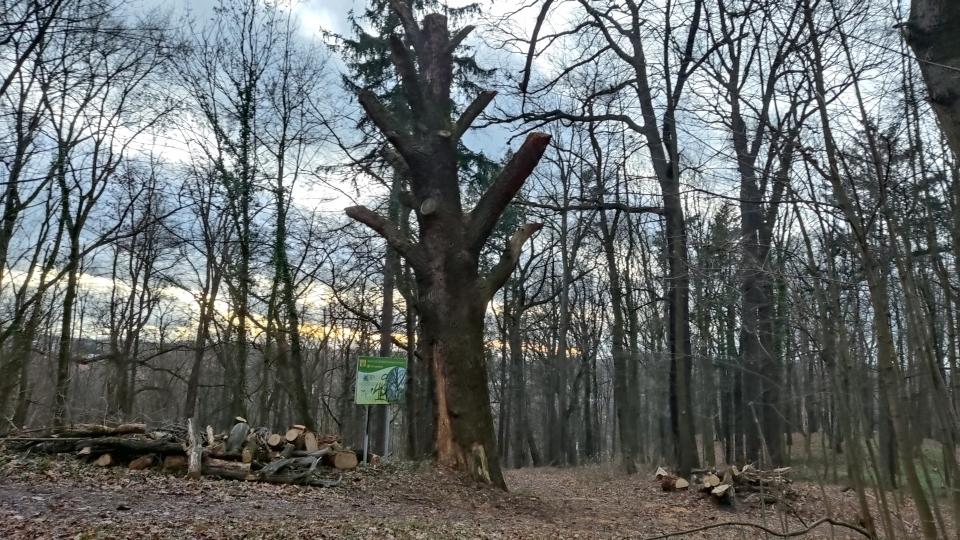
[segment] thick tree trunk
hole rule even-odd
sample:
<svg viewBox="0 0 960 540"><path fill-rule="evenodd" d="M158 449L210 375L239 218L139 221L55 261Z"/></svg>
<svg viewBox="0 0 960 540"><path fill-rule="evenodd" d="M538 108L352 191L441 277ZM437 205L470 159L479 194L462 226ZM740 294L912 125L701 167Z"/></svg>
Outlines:
<svg viewBox="0 0 960 540"><path fill-rule="evenodd" d="M288 389L292 395L298 423L304 424L309 430L316 430L316 423L314 418L310 388L311 383L305 379L303 367L305 360L300 328L300 314L296 304L296 295L293 275L286 249L286 215L282 196L278 196L278 206L284 209L278 212L276 247L276 262L277 278L280 282L280 294L285 314L285 331L280 334L280 348L288 349L280 353L287 356L286 367L289 374Z"/></svg>
<svg viewBox="0 0 960 540"><path fill-rule="evenodd" d="M559 419L557 399L558 395L556 390L557 382L557 375L556 371L551 369L545 375L543 388L545 408L545 425L543 441L544 445L544 458L547 463L551 465L557 465L556 454L556 450L558 446L556 439L559 429Z"/></svg>
<svg viewBox="0 0 960 540"><path fill-rule="evenodd" d="M704 453L704 461L707 466L714 466L716 462L715 449L714 445L716 437L714 427L716 398L717 392L712 359L709 348L711 321L710 312L712 303L705 294L695 301L698 311L698 328L700 336L700 342L698 352L701 375L701 386L704 390L700 398L702 410L701 429Z"/></svg>
<svg viewBox="0 0 960 540"><path fill-rule="evenodd" d="M631 475L637 473L635 450L636 446L635 389L628 387L629 379L628 367L629 353L625 348L626 334L624 318L624 304L620 273L615 254L614 235L615 224L608 225L606 215L601 212L600 217L603 247L607 265L612 314L611 339L611 351L614 367L614 399L616 410L616 420L619 434L621 458L626 472Z"/></svg>
<svg viewBox="0 0 960 540"><path fill-rule="evenodd" d="M225 370L225 387L229 393L229 410L224 410L224 420L237 416L248 417L247 411L246 370L249 347L247 340L247 327L246 316L238 313L238 320L235 337L236 341L229 348L226 359L230 367Z"/></svg>
<svg viewBox="0 0 960 540"><path fill-rule="evenodd" d="M912 0L909 20L903 27L904 36L918 58L921 72L926 84L930 101L954 154L960 157L960 4L955 0Z"/></svg>
<svg viewBox="0 0 960 540"><path fill-rule="evenodd" d="M29 355L21 361L18 382L17 395L12 420L13 426L22 426L26 425L29 410L31 391L29 377Z"/></svg>
<svg viewBox="0 0 960 540"><path fill-rule="evenodd" d="M689 271L686 227L679 190L679 182L660 181L663 194L669 276L667 297L668 301L668 337L671 354L670 377L670 393L671 425L675 439L678 468L678 474L686 476L699 465L692 406L692 379L691 344L689 308Z"/></svg>
<svg viewBox="0 0 960 540"><path fill-rule="evenodd" d="M502 414L512 417L511 429L506 430L506 438L510 440L509 464L513 467L523 467L527 465L526 458L526 433L527 427L523 421L527 404L525 398L525 376L524 371L520 314L515 306L505 313L505 323L507 327L507 341L509 345L509 389L508 393L510 406Z"/></svg>
<svg viewBox="0 0 960 540"><path fill-rule="evenodd" d="M73 318L78 286L80 257L79 252L79 239L78 234L71 232L67 280L62 303L61 326L57 358L57 365L55 389L54 416L53 420L55 426L63 426L67 420L67 410L70 382L70 364L72 348L72 340Z"/></svg>
<svg viewBox="0 0 960 540"><path fill-rule="evenodd" d="M14 335L8 351L8 356L4 370L4 381L0 383L0 415L5 415L8 408L8 403L15 390L17 396L26 391L28 371L32 342L34 333L29 331L29 325L24 331ZM14 411L19 401L15 400ZM21 425L15 421L14 425Z"/></svg>
<svg viewBox="0 0 960 540"><path fill-rule="evenodd" d="M409 457L413 459L424 459L430 457L433 453L434 408L433 377L429 352L421 346L422 336L417 333L417 318L411 307L407 309L407 335L408 343L413 344L408 353L408 375L405 401L407 425L407 443Z"/></svg>
<svg viewBox="0 0 960 540"><path fill-rule="evenodd" d="M596 432L594 422L593 382L595 371L595 355L582 367L588 371L584 376L583 397L584 406L582 412L583 437L582 438L583 443L582 452L588 461L595 461L598 454L596 439Z"/></svg>
<svg viewBox="0 0 960 540"><path fill-rule="evenodd" d="M473 292L479 285L468 278L462 279L421 281L421 304L427 307L423 313L423 324L427 330L425 346L432 350L436 416L435 450L438 463L455 469L467 471L474 479L506 488L499 463L487 386L487 374L483 339L486 302L478 300Z"/></svg>
<svg viewBox="0 0 960 540"><path fill-rule="evenodd" d="M879 407L878 422L879 456L881 461L878 465L881 477L881 481L885 488L894 490L897 486L897 472L898 468L897 445L892 422L888 412L889 410L888 397L886 393L887 386L883 384L878 384Z"/></svg>
<svg viewBox="0 0 960 540"><path fill-rule="evenodd" d="M741 287L743 302L741 332L741 349L743 372L744 404L748 409L742 412L747 424L743 426L746 433L746 452L748 461L758 461L769 466L778 466L782 463L783 411L779 410L777 397L783 388L779 360L774 357L774 328L773 290L768 274L761 262L767 258L767 250L762 248L744 257L750 261L742 276Z"/></svg>

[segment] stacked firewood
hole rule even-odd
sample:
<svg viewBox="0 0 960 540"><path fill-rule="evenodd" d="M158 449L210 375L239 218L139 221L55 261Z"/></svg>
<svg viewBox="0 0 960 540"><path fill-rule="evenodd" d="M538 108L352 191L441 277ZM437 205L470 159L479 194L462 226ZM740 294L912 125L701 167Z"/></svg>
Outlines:
<svg viewBox="0 0 960 540"><path fill-rule="evenodd" d="M229 432L219 434L209 425L202 431L190 419L185 426L174 425L148 430L146 424L96 425L82 425L49 430L44 432L22 433L0 438L0 444L13 451L52 454L70 453L97 466L125 466L132 470L158 469L167 472L186 472L192 479L204 476L227 479L330 487L339 484L339 479L329 479L331 471L353 470L358 464L357 453L344 447L338 435L318 435L302 425L295 425L283 433L276 433L266 428L252 428L245 419L238 417Z"/></svg>
<svg viewBox="0 0 960 540"><path fill-rule="evenodd" d="M658 468L655 477L664 491L675 491L688 489L691 483L701 492L708 495L719 504L730 505L739 500L749 503L772 504L796 497L796 493L791 489L789 475L791 469L787 467L765 470L759 469L748 463L740 469L735 465L712 469L695 469L690 480L672 474L662 467Z"/></svg>

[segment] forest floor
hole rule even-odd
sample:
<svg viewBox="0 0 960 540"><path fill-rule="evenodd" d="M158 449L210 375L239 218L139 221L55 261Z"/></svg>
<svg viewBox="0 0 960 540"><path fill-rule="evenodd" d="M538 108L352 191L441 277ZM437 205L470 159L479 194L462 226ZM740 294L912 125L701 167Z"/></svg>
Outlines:
<svg viewBox="0 0 960 540"><path fill-rule="evenodd" d="M650 471L627 478L611 466L592 466L566 469L542 468L507 471L510 493L468 485L450 474L426 466L409 464L385 465L344 474L341 487L317 488L206 479L194 481L153 471L129 471L123 468L95 468L68 457L48 458L0 454L0 538L428 538L645 538L724 522L751 522L779 531L802 529L825 516L856 524L855 496L841 487L799 482L793 484L799 494L788 509L739 503L733 508L723 508L696 492L663 492ZM765 538L761 530L727 525L682 538ZM805 538L861 538L856 533L824 523L811 531ZM914 526L908 522L903 525L908 538Z"/></svg>

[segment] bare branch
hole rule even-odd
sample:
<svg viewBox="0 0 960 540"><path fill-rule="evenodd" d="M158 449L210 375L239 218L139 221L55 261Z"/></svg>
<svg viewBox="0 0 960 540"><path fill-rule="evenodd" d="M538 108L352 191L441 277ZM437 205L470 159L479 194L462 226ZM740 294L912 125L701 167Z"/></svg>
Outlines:
<svg viewBox="0 0 960 540"><path fill-rule="evenodd" d="M381 154L396 174L406 177L410 176L409 166L403 157L398 153L396 149L389 146L384 146L381 151Z"/></svg>
<svg viewBox="0 0 960 540"><path fill-rule="evenodd" d="M402 41L399 36L393 35L389 40L392 60L401 78L403 91L411 108L415 114L421 114L424 110L424 99L414 61L407 46Z"/></svg>
<svg viewBox="0 0 960 540"><path fill-rule="evenodd" d="M491 185L481 197L474 209L469 213L467 231L469 248L475 253L479 253L487 239L493 227L506 207L523 185L539 161L551 139L551 135L544 133L530 133L520 148L513 156Z"/></svg>
<svg viewBox="0 0 960 540"><path fill-rule="evenodd" d="M406 158L412 150L412 142L409 135L403 130L400 124L390 111L386 108L376 95L369 91L363 90L358 93L358 98L362 106L369 117L400 154Z"/></svg>
<svg viewBox="0 0 960 540"><path fill-rule="evenodd" d="M597 114L574 114L558 110L552 110L539 113L525 113L519 118L527 122L534 121L552 122L558 120L570 122L602 122L606 121L619 122L624 124L633 131L639 134L645 133L644 127L628 115L611 113Z"/></svg>
<svg viewBox="0 0 960 540"><path fill-rule="evenodd" d="M606 210L618 210L626 213L637 214L648 213L662 215L664 211L663 207L655 206L631 206L626 204L613 202L597 202L591 203L569 204L564 206L517 200L513 204L558 212L581 211Z"/></svg>
<svg viewBox="0 0 960 540"><path fill-rule="evenodd" d="M476 119L490 103L496 95L496 91L483 91L472 101L457 121L455 127L453 135L454 140L458 140L470 127Z"/></svg>
<svg viewBox="0 0 960 540"><path fill-rule="evenodd" d="M451 36L447 51L451 55L454 51L460 44L475 28L473 25L469 25L457 31L453 36Z"/></svg>
<svg viewBox="0 0 960 540"><path fill-rule="evenodd" d="M424 258L419 244L412 241L400 232L399 228L393 223L379 214L362 205L345 208L346 215L358 222L362 223L385 239L388 243L392 247L410 262L411 266L418 270L425 269Z"/></svg>
<svg viewBox="0 0 960 540"><path fill-rule="evenodd" d="M722 527L751 527L762 531L769 535L781 538L791 538L805 535L822 524L828 523L833 526L844 528L858 533L867 538L873 537L869 532L862 528L852 524L828 518L823 518L816 521L806 528L793 531L781 532L773 530L761 525L747 522L733 522L715 523L691 529L649 537L644 540L660 540L674 537L685 536L695 533Z"/></svg>
<svg viewBox="0 0 960 540"><path fill-rule="evenodd" d="M527 223L518 229L512 236L499 261L481 281L482 292L488 300L501 288L515 268L519 260L523 245L543 227L542 223Z"/></svg>
<svg viewBox="0 0 960 540"><path fill-rule="evenodd" d="M523 72L523 77L519 86L521 93L526 94L531 73L533 59L536 53L536 46L540 30L553 0L546 0L541 8L541 10L537 17L533 30Z"/></svg>

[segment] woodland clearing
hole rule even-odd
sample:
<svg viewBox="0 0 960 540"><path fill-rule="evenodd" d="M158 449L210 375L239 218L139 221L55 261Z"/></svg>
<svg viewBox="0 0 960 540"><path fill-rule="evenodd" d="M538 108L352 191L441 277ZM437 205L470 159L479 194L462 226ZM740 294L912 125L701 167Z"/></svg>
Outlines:
<svg viewBox="0 0 960 540"><path fill-rule="evenodd" d="M798 482L793 485L799 496L785 508L744 503L725 509L697 491L664 492L651 473L626 477L610 466L587 466L575 468L531 468L507 471L509 493L464 482L453 474L426 465L399 463L344 472L341 487L321 488L209 479L196 481L157 472L93 467L68 457L53 458L7 454L0 458L0 536L7 538L535 538L646 538L726 522L750 522L780 532L800 530L825 517L855 524L857 517L853 491L837 486ZM764 538L762 530L740 526L728 526L685 536L689 538ZM825 523L806 534L804 538L859 538L857 533ZM906 538L918 531L908 518L901 523Z"/></svg>

